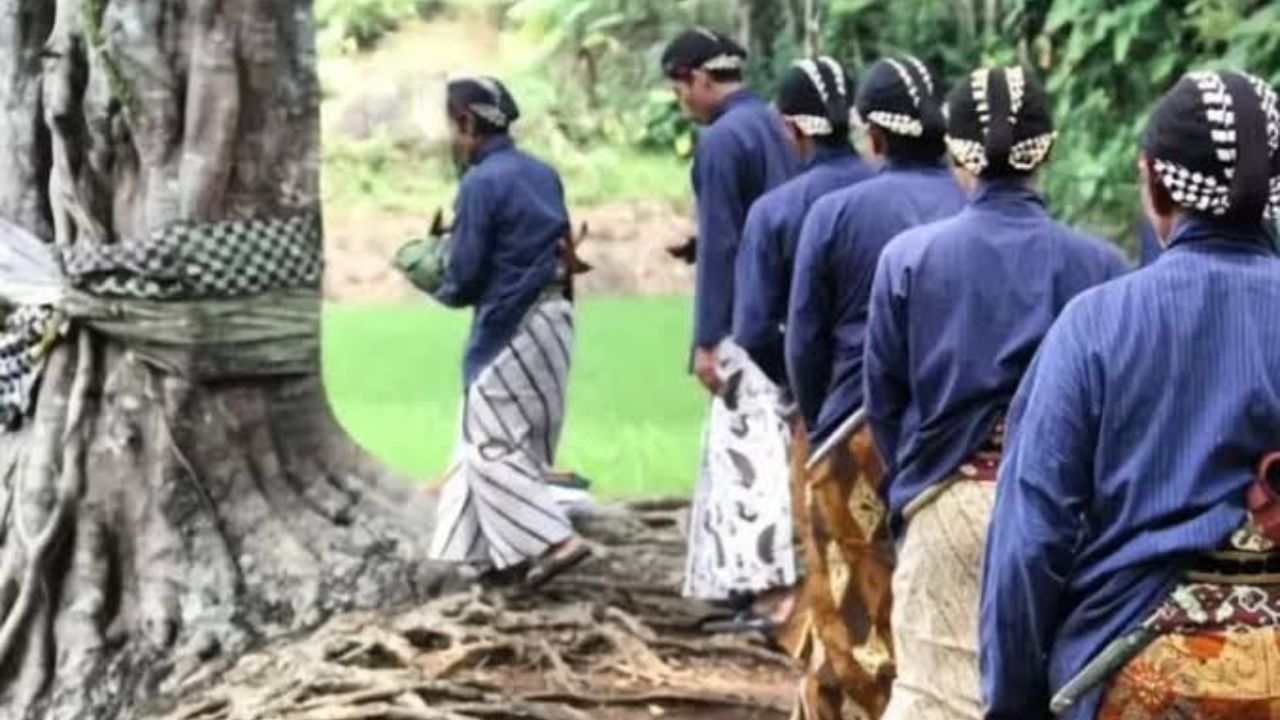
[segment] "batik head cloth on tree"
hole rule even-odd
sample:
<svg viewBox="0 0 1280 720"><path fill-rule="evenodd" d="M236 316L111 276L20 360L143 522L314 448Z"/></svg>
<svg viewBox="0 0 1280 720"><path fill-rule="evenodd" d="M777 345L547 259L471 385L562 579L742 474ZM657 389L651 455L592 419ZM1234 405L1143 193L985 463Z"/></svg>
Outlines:
<svg viewBox="0 0 1280 720"><path fill-rule="evenodd" d="M795 62L782 79L777 104L779 112L794 123L806 136L819 138L847 135L851 102L852 82L843 67L831 57L806 58Z"/></svg>
<svg viewBox="0 0 1280 720"><path fill-rule="evenodd" d="M1255 222L1264 215L1273 219L1280 208L1280 109L1275 91L1261 79L1241 72L1195 72L1184 76L1164 98L1150 117L1143 145L1153 171L1176 205L1191 211L1215 217Z"/></svg>
<svg viewBox="0 0 1280 720"><path fill-rule="evenodd" d="M956 163L974 175L985 177L1034 172L1047 160L1057 137L1049 110L1047 97L1040 85L1020 66L985 68L975 71L952 91L947 100L947 146Z"/></svg>
<svg viewBox="0 0 1280 720"><path fill-rule="evenodd" d="M889 58L878 61L867 71L857 95L856 108L862 121L895 135L913 139L939 138L945 130L945 123L937 94L935 80L923 62L911 55L900 58Z"/></svg>

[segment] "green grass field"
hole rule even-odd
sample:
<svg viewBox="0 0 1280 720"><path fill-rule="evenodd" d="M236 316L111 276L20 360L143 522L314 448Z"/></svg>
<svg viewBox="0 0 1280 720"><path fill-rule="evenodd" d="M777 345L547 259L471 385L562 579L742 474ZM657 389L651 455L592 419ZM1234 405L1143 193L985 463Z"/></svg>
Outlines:
<svg viewBox="0 0 1280 720"><path fill-rule="evenodd" d="M696 467L705 399L685 370L689 317L687 298L588 298L579 303L577 349L570 387L570 407L558 464L592 478L601 496L651 495L689 492ZM325 387L340 421L362 445L398 470L426 480L444 470L456 432L461 393L460 358L470 314L445 310L425 301L421 304L399 305L342 304L326 307L323 335Z"/></svg>

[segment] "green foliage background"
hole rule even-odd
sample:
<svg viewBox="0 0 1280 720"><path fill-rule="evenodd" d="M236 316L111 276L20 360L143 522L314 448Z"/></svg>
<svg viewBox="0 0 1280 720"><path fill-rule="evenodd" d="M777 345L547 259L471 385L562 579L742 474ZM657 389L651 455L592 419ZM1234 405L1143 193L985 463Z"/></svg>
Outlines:
<svg viewBox="0 0 1280 720"><path fill-rule="evenodd" d="M447 9L486 12L539 49L539 57L521 72L543 79L530 103L552 119L547 128L561 143L581 148L602 146L687 155L692 147L693 129L678 113L657 68L662 45L675 33L694 23L723 30L743 40L753 52L748 75L755 86L768 92L789 62L810 47L845 61L855 73L884 54L911 53L924 58L950 85L981 64L1020 61L1035 71L1051 93L1061 134L1056 159L1045 175L1046 192L1058 214L1127 244L1138 211L1134 167L1137 143L1149 108L1182 73L1195 68L1222 66L1244 68L1280 81L1280 4L1258 0L735 0L317 0L322 26L359 48L367 48L409 16L428 17Z"/></svg>
<svg viewBox="0 0 1280 720"><path fill-rule="evenodd" d="M585 103L592 112L582 114L583 140L594 135L655 148L689 149L689 128L678 119L655 67L663 42L677 29L695 21L728 31L747 41L754 53L750 76L760 89L769 89L790 60L803 52L806 38L819 51L837 56L856 71L885 54L910 52L922 57L951 84L980 64L1019 61L1036 70L1051 94L1062 136L1056 158L1045 178L1046 190L1056 210L1068 219L1126 242L1138 211L1134 167L1137 144L1149 109L1181 74L1193 68L1224 66L1242 68L1280 81L1280 3L1251 0L872 0L812 0L813 23L804 22L805 2L798 0L523 0L508 6L507 21L545 41L551 68L563 74L565 100ZM583 83L584 53L595 63L594 83Z"/></svg>

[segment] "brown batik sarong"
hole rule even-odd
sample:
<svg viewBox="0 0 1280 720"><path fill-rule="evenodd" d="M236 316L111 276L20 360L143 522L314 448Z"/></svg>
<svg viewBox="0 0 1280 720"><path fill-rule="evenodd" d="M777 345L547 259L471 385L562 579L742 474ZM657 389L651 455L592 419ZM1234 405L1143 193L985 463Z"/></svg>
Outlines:
<svg viewBox="0 0 1280 720"><path fill-rule="evenodd" d="M798 597L797 609L780 640L806 666L795 717L805 720L840 720L844 718L878 718L886 707L894 672L890 630L891 586L894 553L887 527L887 512L877 492L883 476L868 428L864 427L807 473L802 461L796 464L798 498L806 510L798 526L802 535L806 576Z"/></svg>

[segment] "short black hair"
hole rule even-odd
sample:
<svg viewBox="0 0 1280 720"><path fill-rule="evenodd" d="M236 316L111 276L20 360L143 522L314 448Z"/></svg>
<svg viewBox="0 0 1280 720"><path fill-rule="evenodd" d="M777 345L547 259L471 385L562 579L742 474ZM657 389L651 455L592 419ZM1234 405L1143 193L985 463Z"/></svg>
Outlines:
<svg viewBox="0 0 1280 720"><path fill-rule="evenodd" d="M891 159L910 162L936 162L943 159L946 153L945 139L940 135L931 134L920 138L910 137L893 133L873 125L879 133L885 145L885 155Z"/></svg>

